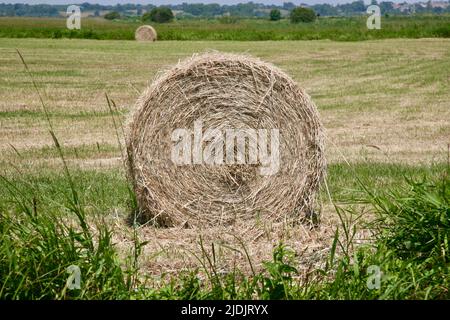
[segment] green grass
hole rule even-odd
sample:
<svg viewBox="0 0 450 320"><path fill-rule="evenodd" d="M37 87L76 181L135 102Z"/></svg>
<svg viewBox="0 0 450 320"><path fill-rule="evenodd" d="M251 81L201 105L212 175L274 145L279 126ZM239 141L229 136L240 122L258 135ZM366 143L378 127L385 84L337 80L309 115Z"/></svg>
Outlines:
<svg viewBox="0 0 450 320"><path fill-rule="evenodd" d="M355 193L362 188L360 186L362 182L369 190L382 190L394 186L403 184L407 182L406 178L421 179L427 177L431 179L435 179L440 176L442 172L445 172L447 165L446 163L438 163L430 165L410 165L390 163L368 162L351 163L350 167L347 163L337 163L329 165L328 170L327 182L331 192L336 199L341 202L354 202Z"/></svg>
<svg viewBox="0 0 450 320"><path fill-rule="evenodd" d="M355 193L359 190L361 181L372 190L381 190L397 185L401 181L406 182L405 177L416 179L422 179L423 177L436 178L445 170L446 164L437 164L433 166L412 166L397 164L371 163L354 163L349 166L344 163L329 164L327 179L330 191L336 201L343 203L353 202ZM81 196L89 206L94 215L107 215L115 210L119 210L124 218L128 211L127 206L130 200L125 173L117 168L100 170L71 168L72 172L72 179ZM25 194L30 193L30 185L34 186L34 198L39 199L40 207L46 211L57 211L66 205L58 199L67 199L71 190L67 188L66 177L63 172L57 171L53 168L43 168L37 173L31 171L19 172L12 170L5 175L7 179L14 181L15 187ZM20 156L33 159L44 157L59 158L57 147L49 147L42 149L30 149L21 152ZM96 145L76 148L66 147L64 153L66 159L77 158L83 159L89 156L92 152L98 153ZM14 194L8 194L7 185L1 184L0 189L2 196L1 203L14 203ZM119 150L114 146L108 148L100 151L117 154ZM324 187L320 195L326 202L327 194Z"/></svg>
<svg viewBox="0 0 450 320"><path fill-rule="evenodd" d="M298 280L294 252L281 244L273 249L273 261L266 261L262 271L246 278L238 269L225 275L219 275L214 264L206 265L204 269L182 273L162 286L149 287L147 280L138 277L137 262L146 243L134 238L134 249L125 260L120 260L111 238L112 232L105 221L112 208L122 207L124 215L133 211L136 203L124 177L115 171L107 172L66 171L58 175L50 173L23 177L14 181L1 177L0 226L0 299L125 299L136 298L159 299L430 299L448 299L450 280L450 189L449 168L436 168L433 176L428 169L421 170L401 168L406 178L401 185L392 181L383 189L373 189L362 182L369 178L364 165L350 167L347 172L341 167L330 167L330 177L338 176L346 181L345 185L356 190L353 200L355 204L369 204L376 218L370 222L370 228L374 231L373 242L353 248L356 231L350 224L351 216L360 214L356 209L344 210L339 204L336 209L342 223L336 227L336 234L325 268L312 271L310 279ZM79 265L83 275L81 290L68 290L68 275L66 270L69 265ZM370 266L375 266L383 272L379 288L368 288ZM210 259L207 245L200 242L203 254ZM386 174L386 166L381 165L375 171ZM98 232L94 234L88 224L96 224ZM198 277L200 271L208 276L204 281Z"/></svg>
<svg viewBox="0 0 450 320"><path fill-rule="evenodd" d="M374 232L374 242L360 247L351 256L346 254L333 263L336 267L332 283L319 284L316 297L322 299L450 299L450 269L450 189L449 168L439 176L433 179L425 177L419 180L407 179L406 184L389 188L383 191L375 191L365 187L363 201L371 205L377 218L369 226ZM367 271L370 266L378 267L382 273L380 279L380 287L369 291L366 283L371 281L367 276ZM351 228L340 228L348 234L353 235Z"/></svg>
<svg viewBox="0 0 450 320"><path fill-rule="evenodd" d="M234 23L223 23L216 19L179 20L168 24L155 24L159 40L224 40L247 41L274 40L310 40L327 39L341 41L349 41L379 39L396 38L450 37L450 15L418 15L416 16L402 16L382 17L382 30L368 30L366 26L366 17L321 18L315 23L308 23L292 24L286 19L275 22L262 19L239 19ZM82 30L68 30L65 25L65 19L55 18L0 18L0 37L21 38L74 38L120 40L134 40L134 30L142 23L133 21L109 21L99 18L90 18L82 19Z"/></svg>

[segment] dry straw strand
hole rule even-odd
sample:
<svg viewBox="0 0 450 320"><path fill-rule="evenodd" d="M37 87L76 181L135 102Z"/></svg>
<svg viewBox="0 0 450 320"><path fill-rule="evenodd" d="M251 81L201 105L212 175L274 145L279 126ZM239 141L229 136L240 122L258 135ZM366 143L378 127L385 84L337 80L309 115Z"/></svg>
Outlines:
<svg viewBox="0 0 450 320"><path fill-rule="evenodd" d="M318 189L326 170L324 154L324 132L317 109L307 93L298 86L291 78L278 68L251 56L214 52L192 56L161 74L139 98L128 123L127 144L129 156L129 172L144 220L163 226L196 227L231 225L238 221L271 221L276 222L297 221L312 210ZM231 128L280 129L280 166L277 174L262 176L259 171L260 163L253 164L209 165L204 164L186 165L177 165L171 161L171 150L174 143L171 139L172 131L178 128L192 129L195 121L201 119L203 123L203 129L212 128L223 131Z"/></svg>

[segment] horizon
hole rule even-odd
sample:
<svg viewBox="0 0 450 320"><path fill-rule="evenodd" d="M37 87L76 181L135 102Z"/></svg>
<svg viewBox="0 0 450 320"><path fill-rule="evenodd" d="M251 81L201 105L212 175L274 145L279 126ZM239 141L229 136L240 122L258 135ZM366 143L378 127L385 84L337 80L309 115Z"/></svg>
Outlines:
<svg viewBox="0 0 450 320"><path fill-rule="evenodd" d="M40 0L26 0L22 1L18 0L19 1L0 1L3 4L23 4L36 5L40 4L57 5L65 5L86 3L104 5L129 4L139 4L146 5L150 4L159 5L176 5L184 3L198 3L209 4L216 3L222 5L235 5L241 3L249 3L247 2L260 3L266 5L277 5L279 6L286 2L291 2L296 5L305 4L309 5L324 4L336 5L339 4L351 3L358 0L255 0L251 1L235 0L159 0L82 0L73 1L69 0L50 0L46 1ZM378 2L408 3L427 2L426 0L382 0ZM440 1L448 2L448 0L435 0ZM361 0L365 2L365 0Z"/></svg>

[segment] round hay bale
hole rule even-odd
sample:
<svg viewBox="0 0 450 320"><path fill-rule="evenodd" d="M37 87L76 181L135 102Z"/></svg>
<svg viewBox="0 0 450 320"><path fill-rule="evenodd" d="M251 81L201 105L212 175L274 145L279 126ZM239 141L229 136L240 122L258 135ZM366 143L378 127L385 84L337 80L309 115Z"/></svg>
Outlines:
<svg viewBox="0 0 450 320"><path fill-rule="evenodd" d="M157 33L155 29L152 26L148 25L144 25L139 27L138 27L135 32L135 39L138 41L156 41L157 39Z"/></svg>
<svg viewBox="0 0 450 320"><path fill-rule="evenodd" d="M325 173L324 138L323 130L316 107L307 94L286 74L272 65L248 56L219 53L206 53L201 55L195 55L161 74L139 98L128 125L127 144L129 170L143 219L161 226L176 226L193 227L217 225L229 225L237 221L257 218L261 221L274 221L298 220L310 213L321 180ZM244 147L240 149L238 137L243 135Z"/></svg>

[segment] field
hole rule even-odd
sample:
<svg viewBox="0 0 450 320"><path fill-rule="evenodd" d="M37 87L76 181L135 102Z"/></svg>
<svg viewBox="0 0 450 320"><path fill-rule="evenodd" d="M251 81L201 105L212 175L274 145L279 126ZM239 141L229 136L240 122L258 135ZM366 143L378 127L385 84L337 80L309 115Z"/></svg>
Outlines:
<svg viewBox="0 0 450 320"><path fill-rule="evenodd" d="M265 19L239 19L235 18L223 19L208 19L176 20L170 23L160 24L153 24L157 30L159 40L225 40L248 41L275 40L311 40L326 39L340 41L348 41L395 38L413 38L450 37L450 15L418 15L414 16L382 16L381 21L381 30L368 30L366 26L366 17L326 17L318 19L315 23L309 23L291 24L288 19L272 22ZM81 30L66 30L66 20L62 18L31 18L1 17L0 22L0 37L15 38L77 38L119 40L133 40L136 28L143 23L138 20L125 20L109 21L102 18L82 18L81 23Z"/></svg>
<svg viewBox="0 0 450 320"><path fill-rule="evenodd" d="M20 39L0 38L0 214L0 252L0 298L297 298L388 298L449 298L450 187L448 178L450 131L450 40L441 38L380 40L358 42L312 41L163 41L150 44L119 40L107 41L64 39ZM123 140L120 127L138 96L159 70L197 52L208 50L249 53L276 64L291 75L312 97L319 109L326 132L328 176L320 196L320 220L295 226L264 226L261 237L248 240L242 230L218 230L160 229L147 226L136 226L128 220L136 205L125 176L121 155ZM80 290L68 291L66 267L79 264L85 286ZM378 265L387 276L380 288L369 290L366 285L367 267ZM116 107L108 107L106 95L115 102ZM409 254L401 250L409 242ZM160 35L170 35L168 28ZM39 91L45 106L40 103Z"/></svg>

